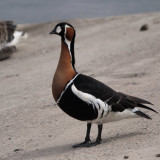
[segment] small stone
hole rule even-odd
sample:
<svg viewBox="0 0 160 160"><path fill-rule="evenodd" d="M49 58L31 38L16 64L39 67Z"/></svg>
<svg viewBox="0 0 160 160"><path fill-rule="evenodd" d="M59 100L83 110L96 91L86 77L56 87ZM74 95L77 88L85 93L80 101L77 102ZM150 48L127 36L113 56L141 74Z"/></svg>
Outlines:
<svg viewBox="0 0 160 160"><path fill-rule="evenodd" d="M49 137L52 137L52 135L49 135Z"/></svg>
<svg viewBox="0 0 160 160"><path fill-rule="evenodd" d="M156 154L156 157L160 157L160 154Z"/></svg>
<svg viewBox="0 0 160 160"><path fill-rule="evenodd" d="M13 151L15 152L22 151L23 149L18 148Z"/></svg>
<svg viewBox="0 0 160 160"><path fill-rule="evenodd" d="M129 157L130 156L126 155L125 154L124 159L128 159Z"/></svg>
<svg viewBox="0 0 160 160"><path fill-rule="evenodd" d="M9 137L9 140L11 140L11 137Z"/></svg>
<svg viewBox="0 0 160 160"><path fill-rule="evenodd" d="M141 26L140 31L145 31L149 29L149 28L148 24L145 24Z"/></svg>

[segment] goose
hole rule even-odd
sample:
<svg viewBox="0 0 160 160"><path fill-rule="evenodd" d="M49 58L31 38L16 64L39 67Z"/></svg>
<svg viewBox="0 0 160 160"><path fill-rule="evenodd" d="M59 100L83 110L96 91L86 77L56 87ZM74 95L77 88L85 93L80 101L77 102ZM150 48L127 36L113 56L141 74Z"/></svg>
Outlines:
<svg viewBox="0 0 160 160"><path fill-rule="evenodd" d="M54 29L49 34L55 34L61 36L61 51L59 61L53 78L52 89L53 97L57 104L65 113L74 118L78 120L83 121L87 123L87 130L84 142L77 144L73 145L73 148L80 147L88 147L95 146L101 143L102 139L101 137L102 133L103 125L104 123L116 121L124 119L142 117L147 119L151 119L151 117L145 113L138 108L144 108L156 113L158 112L146 105L152 105L152 103L146 100L119 92L116 91L111 88L103 83L91 77L77 72L75 66L75 59L74 46L75 42L76 32L73 26L67 22L63 22L57 24ZM95 142L91 142L90 137L90 133L92 124L97 124L98 128L98 134Z"/></svg>

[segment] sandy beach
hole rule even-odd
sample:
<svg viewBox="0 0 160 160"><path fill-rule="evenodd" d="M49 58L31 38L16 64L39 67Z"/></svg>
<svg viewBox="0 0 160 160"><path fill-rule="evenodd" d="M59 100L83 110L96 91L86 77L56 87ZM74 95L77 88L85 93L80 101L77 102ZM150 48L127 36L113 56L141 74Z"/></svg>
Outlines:
<svg viewBox="0 0 160 160"><path fill-rule="evenodd" d="M0 62L0 160L109 160L120 160L124 159L135 160L156 160L160 159L157 154L160 154L160 115L149 111L143 110L152 117L152 120L140 119L131 119L105 124L102 135L103 140L101 144L94 147L73 149L72 145L83 141L86 133L86 123L74 119L65 114L56 104L52 97L51 87L53 76L55 70L59 59L61 42L58 36L49 35L49 33L59 21L54 21L46 23L18 25L17 30L23 31L28 34L28 38L20 42L17 46L17 52L12 55L11 58ZM67 21L75 27L76 31L75 54L77 72L91 76L101 81L116 90L124 93L142 98L152 102L155 105L151 107L160 113L160 12L158 13L151 13L121 16L105 18L81 19L71 20ZM97 133L97 125L92 126L91 139L95 140ZM144 31L140 31L141 26L145 24L149 26L148 30Z"/></svg>

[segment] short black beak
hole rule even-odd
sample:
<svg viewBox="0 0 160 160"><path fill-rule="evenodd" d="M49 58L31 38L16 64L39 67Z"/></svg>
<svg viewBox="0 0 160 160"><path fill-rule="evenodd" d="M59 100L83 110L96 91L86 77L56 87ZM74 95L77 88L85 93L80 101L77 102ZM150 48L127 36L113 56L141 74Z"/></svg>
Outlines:
<svg viewBox="0 0 160 160"><path fill-rule="evenodd" d="M49 33L51 34L58 34L55 29L54 30Z"/></svg>

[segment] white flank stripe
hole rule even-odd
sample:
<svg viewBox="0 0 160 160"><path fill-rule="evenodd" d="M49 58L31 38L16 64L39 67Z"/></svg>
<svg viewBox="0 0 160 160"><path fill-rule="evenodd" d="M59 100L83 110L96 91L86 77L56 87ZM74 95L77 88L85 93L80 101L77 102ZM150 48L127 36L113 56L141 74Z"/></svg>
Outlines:
<svg viewBox="0 0 160 160"><path fill-rule="evenodd" d="M139 109L135 107L134 109L130 109L131 112L136 113L134 112L139 111Z"/></svg>
<svg viewBox="0 0 160 160"><path fill-rule="evenodd" d="M98 112L98 116L97 119L100 119L104 117L109 113L110 109L110 108L107 103L106 103L90 94L86 93L83 92L78 90L75 86L74 83L71 88L73 93L79 98L83 101L89 104L92 104L94 110L96 108ZM102 112L104 112L103 115L102 117Z"/></svg>

